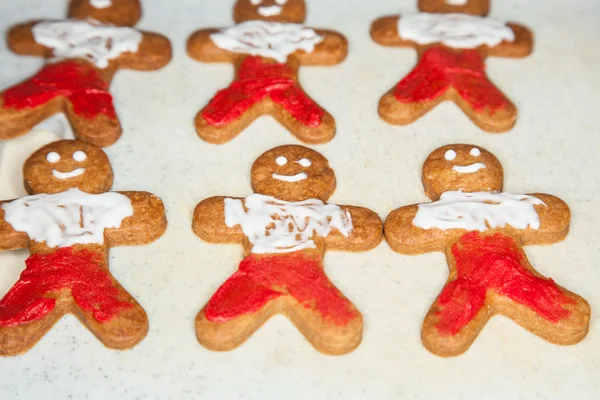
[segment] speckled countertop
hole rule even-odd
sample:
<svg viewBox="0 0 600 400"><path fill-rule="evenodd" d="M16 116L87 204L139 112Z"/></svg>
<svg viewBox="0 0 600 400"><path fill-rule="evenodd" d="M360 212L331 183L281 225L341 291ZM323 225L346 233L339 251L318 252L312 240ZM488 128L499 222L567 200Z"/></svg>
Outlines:
<svg viewBox="0 0 600 400"><path fill-rule="evenodd" d="M147 339L130 351L107 350L74 317L66 316L25 356L0 359L0 399L330 399L334 398L553 399L592 399L600 393L600 260L598 198L600 194L600 77L600 2L587 0L495 0L492 16L528 24L537 34L534 56L521 60L489 59L489 75L518 105L521 116L515 129L504 136L480 132L453 104L444 104L415 124L405 127L394 127L379 120L376 111L377 98L414 66L414 51L379 47L367 35L371 21L385 14L415 11L415 0L310 0L307 25L341 30L351 42L348 61L334 68L304 68L300 75L305 89L337 118L338 136L329 144L317 146L337 172L338 188L331 202L369 206L383 217L399 206L426 200L420 181L420 166L431 150L446 143L462 142L480 145L494 152L504 165L508 192L550 192L566 200L573 212L571 231L564 243L526 249L532 263L541 272L586 298L594 309L589 336L580 344L569 347L553 346L502 317L492 319L466 355L446 360L428 353L419 342L422 319L447 278L447 268L442 253L410 257L393 253L385 243L365 254L330 253L325 257L328 275L365 315L364 341L355 352L338 358L318 354L284 317L274 317L243 346L228 353L213 353L196 342L193 318L217 287L235 270L241 256L241 247L212 245L200 241L190 230L192 210L200 200L213 195L250 195L249 170L254 159L264 151L278 145L298 142L271 118L261 118L229 145L213 146L198 140L193 128L194 115L216 90L230 83L231 66L200 64L185 56L186 36L199 27L230 25L232 0L143 0L145 16L138 27L163 33L172 40L175 55L172 64L155 73L121 71L111 85L125 132L121 140L107 150L116 175L115 190L148 190L160 196L166 204L169 229L163 238L145 247L112 249L111 271L147 310L151 327ZM31 18L63 17L65 0L7 0L0 3L0 27L4 30L11 24ZM33 74L43 62L39 59L15 56L0 43L0 87L6 87ZM16 252L0 257L0 293L5 293L18 278L26 253ZM5 147L2 157L29 151L52 137L38 131ZM22 191L15 179L20 170L0 161L2 196L16 196Z"/></svg>

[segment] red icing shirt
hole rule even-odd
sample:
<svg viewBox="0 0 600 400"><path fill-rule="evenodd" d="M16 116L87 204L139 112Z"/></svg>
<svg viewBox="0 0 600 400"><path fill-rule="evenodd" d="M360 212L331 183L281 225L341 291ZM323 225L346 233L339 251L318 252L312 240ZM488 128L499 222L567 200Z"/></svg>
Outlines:
<svg viewBox="0 0 600 400"><path fill-rule="evenodd" d="M55 64L48 64L34 77L5 91L2 96L4 101L4 108L14 108L18 109L33 108L43 105L60 96L66 97L73 107L75 114L91 119L103 114L112 119L116 119L116 113L114 109L112 96L108 91L108 84L101 79L98 74L92 67L72 61L66 61Z"/></svg>
<svg viewBox="0 0 600 400"><path fill-rule="evenodd" d="M478 232L472 232L463 236L452 248L452 254L456 262L457 278L446 285L439 297L438 302L441 309L438 313L437 329L441 334L455 335L475 317L485 304L486 291L491 290L531 309L547 320L556 323L572 314L561 306L573 302L552 280L536 276L524 266L525 258L515 240L499 233L491 236L483 236Z"/></svg>
<svg viewBox="0 0 600 400"><path fill-rule="evenodd" d="M329 280L324 273L321 260L317 260L305 256L300 252L286 254L262 256L251 255L241 262L239 270L226 281L212 297L206 307L205 312L207 319L213 321L225 322L247 314L251 314L260 311L269 301L284 295L291 296L307 308L311 308L320 313L323 319L328 320L338 325L345 325L360 315L350 303Z"/></svg>
<svg viewBox="0 0 600 400"><path fill-rule="evenodd" d="M489 81L485 73L485 65L483 56L476 50L453 51L441 46L428 48L423 54L418 64L397 86L394 93L397 100L403 103L423 102L432 101L444 95L451 87L455 89L459 96L464 100L476 111L482 111L487 108L493 112L503 108L510 104L509 100Z"/></svg>
<svg viewBox="0 0 600 400"><path fill-rule="evenodd" d="M211 125L220 127L225 126L236 120L252 106L268 97L275 103L281 105L296 120L307 126L316 127L320 126L323 110L299 88L293 71L287 65L267 62L257 56L248 56L239 67L238 79L227 88L218 92L202 112L204 119Z"/></svg>
<svg viewBox="0 0 600 400"><path fill-rule="evenodd" d="M106 322L117 316L121 311L134 306L119 299L119 291L114 285L107 271L102 267L103 263L101 255L85 250L74 252L72 248L66 247L46 255L38 254L29 257L26 261L26 267L19 280L0 301L0 327L16 326L41 319L54 309L56 300L47 296L66 289L70 290L77 305L82 309L93 313L94 318L100 322Z"/></svg>

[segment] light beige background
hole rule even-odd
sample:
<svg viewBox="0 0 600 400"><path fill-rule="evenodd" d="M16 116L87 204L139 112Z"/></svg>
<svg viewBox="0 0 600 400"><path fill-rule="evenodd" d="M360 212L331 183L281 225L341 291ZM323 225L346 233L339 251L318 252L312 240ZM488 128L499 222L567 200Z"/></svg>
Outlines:
<svg viewBox="0 0 600 400"><path fill-rule="evenodd" d="M250 195L249 169L256 156L276 145L298 142L271 118L263 117L231 143L218 147L199 141L193 130L193 116L217 90L229 84L233 69L228 65L205 65L187 58L184 45L188 34L201 27L230 25L232 0L144 0L145 16L138 27L167 34L173 42L175 57L170 65L157 73L120 72L111 86L124 130L123 138L107 150L116 173L115 189L152 191L165 201L170 226L164 238L146 247L113 249L110 268L125 287L142 303L150 318L150 333L134 350L119 352L105 349L75 318L67 316L25 356L0 360L0 399L327 399L338 398L413 399L592 399L600 392L600 328L596 311L600 310L599 212L600 122L600 2L593 0L495 0L492 16L528 24L536 33L535 54L524 60L489 59L489 76L519 105L520 117L516 128L506 135L489 135L477 129L453 104L444 104L410 127L394 127L379 120L376 111L377 99L413 67L416 58L413 50L382 48L370 40L368 32L371 21L382 15L415 11L415 0L309 0L308 26L337 29L350 39L350 57L339 67L302 69L301 79L306 90L337 118L338 136L329 144L315 147L326 156L337 173L338 188L331 201L370 207L383 217L399 206L426 200L420 181L420 168L427 154L440 145L455 142L473 143L493 151L504 164L508 192L550 192L564 199L574 211L571 232L564 243L526 249L536 269L586 298L594 309L589 336L577 346L561 347L547 343L502 317L493 318L466 355L448 360L429 354L419 342L422 319L446 280L447 268L442 253L410 257L394 254L385 243L365 254L328 253L325 266L331 278L365 315L364 343L353 353L338 358L318 354L283 316L272 319L239 349L226 353L210 353L196 342L193 317L220 284L234 271L242 255L240 247L203 244L190 230L192 210L200 200L213 195ZM64 17L66 0L7 0L0 2L0 28L31 18ZM33 74L43 64L40 59L15 56L0 43L0 87L7 87ZM17 279L23 263L0 263L0 294L8 290Z"/></svg>

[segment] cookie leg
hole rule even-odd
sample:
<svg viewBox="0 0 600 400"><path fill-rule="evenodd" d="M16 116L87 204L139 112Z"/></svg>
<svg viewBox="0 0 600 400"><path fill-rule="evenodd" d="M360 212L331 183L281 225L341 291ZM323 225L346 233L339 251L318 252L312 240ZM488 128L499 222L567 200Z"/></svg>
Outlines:
<svg viewBox="0 0 600 400"><path fill-rule="evenodd" d="M125 349L133 347L145 337L148 331L148 318L143 308L111 275L112 287L106 287L101 291L90 290L85 285L72 289L72 294L75 301L74 313L106 347L117 349Z"/></svg>
<svg viewBox="0 0 600 400"><path fill-rule="evenodd" d="M332 284L321 269L315 279L311 277L311 284L299 285L290 289L290 295L286 299L284 312L292 321L314 347L319 351L326 354L339 355L347 353L355 349L360 343L362 338L363 322L362 316L355 306Z"/></svg>
<svg viewBox="0 0 600 400"><path fill-rule="evenodd" d="M457 94L455 97L456 103L469 117L477 126L486 131L492 133L503 133L513 128L516 122L518 112L515 106L485 75L481 75L455 82L453 89Z"/></svg>
<svg viewBox="0 0 600 400"><path fill-rule="evenodd" d="M392 89L380 99L378 110L380 117L385 121L391 124L398 125L404 125L409 124L417 120L434 108L440 103L448 98L447 93L450 85L446 76L437 69L427 66L422 63L418 65Z"/></svg>
<svg viewBox="0 0 600 400"><path fill-rule="evenodd" d="M303 91L303 89L295 85L283 90L274 91L270 93L271 100L281 109L279 113L274 114L275 118L295 136L302 141L311 144L318 144L328 142L335 136L336 126L334 118Z"/></svg>
<svg viewBox="0 0 600 400"><path fill-rule="evenodd" d="M14 138L28 133L34 126L62 110L64 100L61 98L55 98L42 105L35 107L9 107L4 100L4 94L0 94L0 140L5 140Z"/></svg>
<svg viewBox="0 0 600 400"><path fill-rule="evenodd" d="M518 293L519 297L512 300L500 298L496 300L495 305L499 312L515 321L526 329L552 343L563 345L570 345L580 342L588 333L591 310L589 304L581 297L558 286L552 280L538 277L531 281L520 280L512 283L506 289L512 293Z"/></svg>
<svg viewBox="0 0 600 400"><path fill-rule="evenodd" d="M278 300L282 294L258 282L243 271L238 271L223 284L212 297L207 304L198 314L195 322L197 337L200 343L207 348L218 351L226 351L237 347L250 337L261 325L279 310Z"/></svg>
<svg viewBox="0 0 600 400"><path fill-rule="evenodd" d="M430 309L424 321L421 334L423 345L434 354L444 357L449 357L459 355L466 351L474 341L493 313L490 307L485 304L486 293L483 287L471 284L470 280L456 280L448 283Z"/></svg>
<svg viewBox="0 0 600 400"><path fill-rule="evenodd" d="M79 139L100 147L104 147L109 146L115 143L121 135L122 130L114 108L112 97L108 93L102 92L94 94L77 92L69 96L69 101L65 107L66 115L72 126L75 136Z"/></svg>
<svg viewBox="0 0 600 400"><path fill-rule="evenodd" d="M35 281L27 279L20 279L0 301L0 355L9 356L21 354L32 348L58 320L64 312L56 308L57 300L53 297L36 297L37 287Z"/></svg>

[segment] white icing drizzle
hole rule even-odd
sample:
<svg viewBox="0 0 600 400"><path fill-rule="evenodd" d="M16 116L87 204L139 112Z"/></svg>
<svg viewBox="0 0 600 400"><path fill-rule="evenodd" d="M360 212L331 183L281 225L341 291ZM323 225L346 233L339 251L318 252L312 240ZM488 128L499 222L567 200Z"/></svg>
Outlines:
<svg viewBox="0 0 600 400"><path fill-rule="evenodd" d="M398 24L398 32L401 39L411 40L419 44L424 45L435 43L441 43L450 47L459 48L474 48L484 44L492 48L505 40L511 42L515 40L515 35L511 28L507 26L505 22L485 17L454 13L449 14L433 13L418 13L400 17Z"/></svg>
<svg viewBox="0 0 600 400"><path fill-rule="evenodd" d="M272 177L277 180L288 182L296 182L307 179L308 177L307 173L302 172L294 175L288 175L272 174Z"/></svg>
<svg viewBox="0 0 600 400"><path fill-rule="evenodd" d="M258 13L263 16L268 17L277 15L281 14L282 10L282 7L278 5L273 5L271 6L263 6L258 8Z"/></svg>
<svg viewBox="0 0 600 400"><path fill-rule="evenodd" d="M259 194L253 194L243 200L225 198L225 223L229 228L239 225L253 247L251 252L256 254L273 253L286 253L316 247L312 238L314 235L325 237L335 228L343 235L348 237L353 228L350 214L334 204L324 204L321 200L314 199L298 202L286 202L272 197Z"/></svg>
<svg viewBox="0 0 600 400"><path fill-rule="evenodd" d="M469 0L445 0L446 3L450 5L465 5L467 4Z"/></svg>
<svg viewBox="0 0 600 400"><path fill-rule="evenodd" d="M85 173L86 169L84 168L78 168L68 172L61 172L56 170L52 170L52 172L53 176L59 179L67 179L79 176Z"/></svg>
<svg viewBox="0 0 600 400"><path fill-rule="evenodd" d="M463 229L471 231L483 231L495 228L502 228L509 225L517 229L525 229L530 228L536 230L540 228L540 219L533 205L546 205L543 201L535 197L527 195L517 195L501 192L483 192L465 193L461 191L449 191L442 194L439 200L435 202L419 204L417 213L412 222L414 226L424 229L438 228L442 230L457 229Z"/></svg>
<svg viewBox="0 0 600 400"><path fill-rule="evenodd" d="M456 158L457 154L456 151L452 150L447 150L445 153L444 158L448 161L452 161Z"/></svg>
<svg viewBox="0 0 600 400"><path fill-rule="evenodd" d="M464 166L459 166L455 165L452 169L457 172L460 173L473 173L485 168L486 168L486 164L482 163L476 163Z"/></svg>
<svg viewBox="0 0 600 400"><path fill-rule="evenodd" d="M285 63L288 56L298 50L302 50L308 53L314 51L315 45L324 40L314 30L299 24L280 23L255 20L251 20L222 30L210 36L215 45L222 49L235 53L272 58L281 63Z"/></svg>
<svg viewBox="0 0 600 400"><path fill-rule="evenodd" d="M108 8L108 7L112 6L112 0L90 0L90 4L95 8L100 9Z"/></svg>
<svg viewBox="0 0 600 400"><path fill-rule="evenodd" d="M83 58L91 62L99 68L105 68L109 66L109 61L117 58L125 52L137 52L139 44L142 39L142 33L132 28L101 24L91 20L87 21L79 20L62 20L60 21L45 21L37 23L32 29L34 38L37 43L52 49L54 53L53 61L66 59Z"/></svg>
<svg viewBox="0 0 600 400"><path fill-rule="evenodd" d="M279 166L283 166L283 165L287 164L288 161L286 157L282 156L278 156L275 161Z"/></svg>
<svg viewBox="0 0 600 400"><path fill-rule="evenodd" d="M30 239L39 242L45 242L48 247L66 247L78 244L104 244L104 229L109 228L119 228L124 219L133 215L133 208L129 198L121 194L112 192L94 195L83 192L77 189L71 189L67 191L55 194L41 194L25 197L2 205L5 215L5 220L17 231L27 233Z"/></svg>

